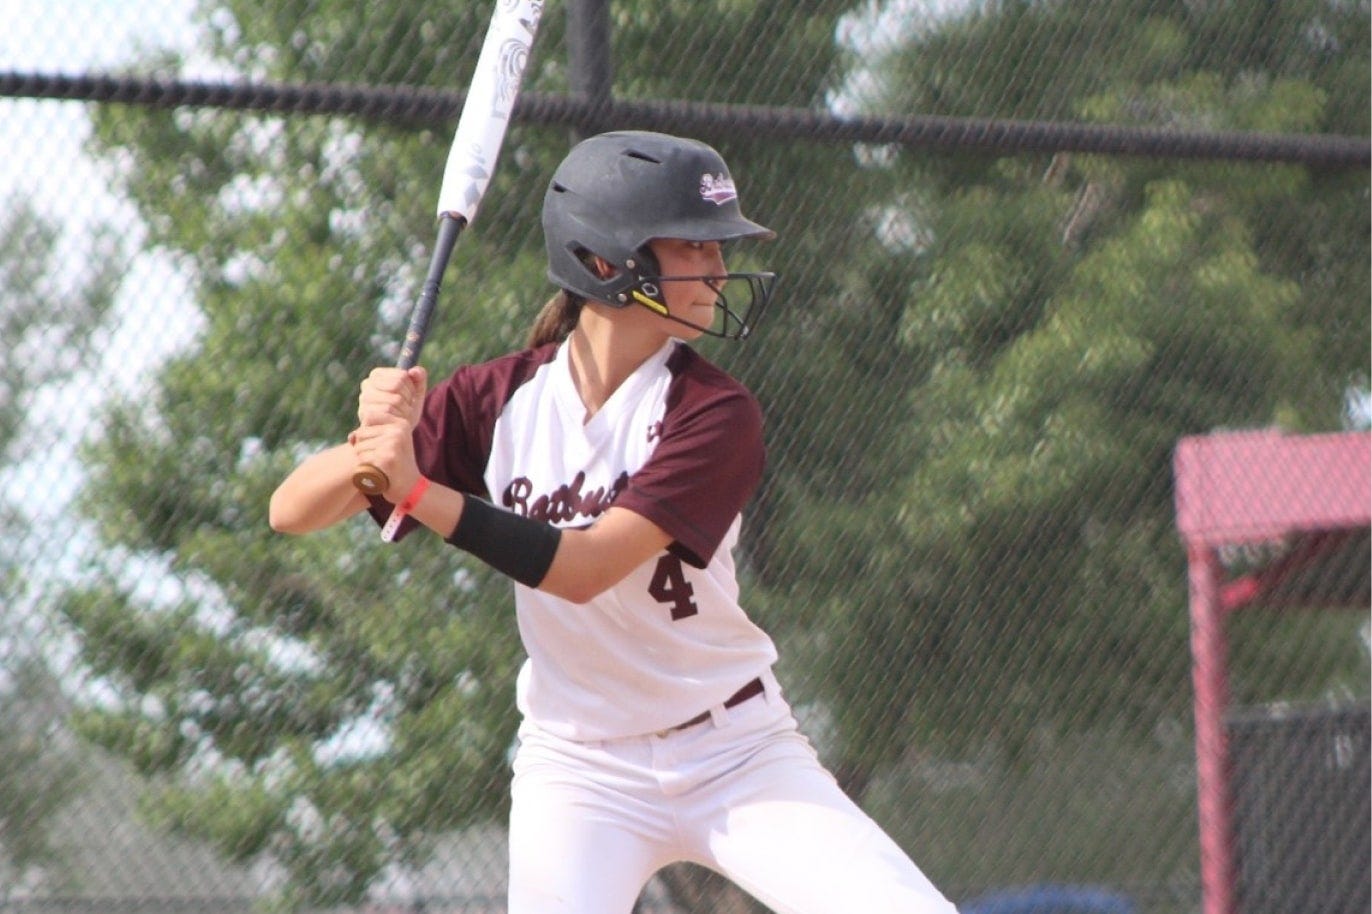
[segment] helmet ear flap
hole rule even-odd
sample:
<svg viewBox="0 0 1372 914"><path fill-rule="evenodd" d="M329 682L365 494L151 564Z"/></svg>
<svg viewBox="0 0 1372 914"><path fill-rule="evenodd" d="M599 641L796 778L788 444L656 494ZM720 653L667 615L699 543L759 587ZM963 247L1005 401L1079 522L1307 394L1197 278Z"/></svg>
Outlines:
<svg viewBox="0 0 1372 914"><path fill-rule="evenodd" d="M628 298L660 314L668 314L668 307L663 296L661 285L655 280L661 276L661 267L649 244L644 244L636 250L626 266L630 267L634 276L634 282L628 291Z"/></svg>
<svg viewBox="0 0 1372 914"><path fill-rule="evenodd" d="M637 275L641 276L660 275L661 269L657 259L649 244L644 244L634 252L634 258L629 264Z"/></svg>
<svg viewBox="0 0 1372 914"><path fill-rule="evenodd" d="M656 275L661 271L658 262L649 246L645 245L640 248L622 264L618 264L582 245L574 243L568 246L570 252L587 272L604 282L626 271L636 278L649 275Z"/></svg>
<svg viewBox="0 0 1372 914"><path fill-rule="evenodd" d="M623 276L623 268L612 259L597 253L585 244L570 240L561 251L559 259L561 274L554 278L563 286L588 299L612 300L615 292L630 285Z"/></svg>

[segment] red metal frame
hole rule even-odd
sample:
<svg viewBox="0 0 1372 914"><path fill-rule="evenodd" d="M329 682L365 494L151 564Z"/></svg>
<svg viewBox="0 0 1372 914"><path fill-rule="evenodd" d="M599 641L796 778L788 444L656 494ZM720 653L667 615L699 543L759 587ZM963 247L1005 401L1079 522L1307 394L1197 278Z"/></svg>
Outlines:
<svg viewBox="0 0 1372 914"><path fill-rule="evenodd" d="M1285 568L1254 574L1226 584L1220 559L1221 548L1306 538L1284 561L1316 561L1327 533L1367 528L1372 521L1372 436L1365 432L1304 436L1258 431L1189 437L1180 440L1174 456L1175 494L1178 526L1187 550L1195 724L1201 876L1204 914L1236 914L1237 868L1230 776L1230 752L1223 718L1229 703L1225 615L1262 597L1263 592L1285 576Z"/></svg>

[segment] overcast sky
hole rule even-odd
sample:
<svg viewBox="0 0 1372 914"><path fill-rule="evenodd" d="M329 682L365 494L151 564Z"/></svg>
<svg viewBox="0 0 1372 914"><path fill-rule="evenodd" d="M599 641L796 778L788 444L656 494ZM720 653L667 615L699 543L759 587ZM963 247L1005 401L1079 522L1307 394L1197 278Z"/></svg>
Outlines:
<svg viewBox="0 0 1372 914"><path fill-rule="evenodd" d="M140 49L159 47L188 47L191 37L190 14L193 0L0 0L0 70L78 75L112 70L136 56ZM69 212L91 196L94 174L80 154L80 144L85 135L85 106L80 103L0 99L0 135L7 153L0 165L0 194L18 188L35 192L45 210L50 208Z"/></svg>
<svg viewBox="0 0 1372 914"><path fill-rule="evenodd" d="M190 47L192 0L0 0L0 70L49 74L80 75L112 71L148 48ZM89 135L88 105L79 102L0 98L0 201L18 193L31 199L39 211L62 226L65 237L63 254L79 265L90 226L110 222L126 233L137 222L133 211L110 192L108 180L83 150ZM110 354L96 372L65 388L48 392L37 404L40 415L56 410L78 431L95 394L113 387L126 390L139 382L147 367L184 339L171 334L164 345L148 346L150 326L163 326L184 289L168 265L146 255L129 262L129 277L117 303L116 328L106 347ZM9 490L45 492L45 498L27 501L24 507L37 516L52 520L62 513L80 478L69 456L76 441L69 435L58 441L33 440L36 446L5 472Z"/></svg>

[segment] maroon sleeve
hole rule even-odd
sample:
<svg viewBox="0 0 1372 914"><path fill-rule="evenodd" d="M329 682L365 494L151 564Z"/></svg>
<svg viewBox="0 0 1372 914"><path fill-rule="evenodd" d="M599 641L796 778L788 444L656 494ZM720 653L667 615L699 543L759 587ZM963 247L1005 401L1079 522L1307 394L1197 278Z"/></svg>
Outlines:
<svg viewBox="0 0 1372 914"><path fill-rule="evenodd" d="M650 459L630 479L627 489L616 499L615 506L626 507L654 522L675 539L670 548L678 557L697 568L705 567L760 481L765 457L760 407L754 397L739 383L701 360L683 346L680 350L697 361L676 379L666 405L661 438Z"/></svg>
<svg viewBox="0 0 1372 914"><path fill-rule="evenodd" d="M497 418L516 390L543 364L555 356L556 346L547 346L523 351L482 364L462 367L427 392L420 422L413 434L416 459L420 472L434 482L462 492L489 499L484 478ZM369 511L378 524L385 524L393 508L389 501L375 496L369 498ZM394 539L399 540L419 524L408 516L403 521Z"/></svg>

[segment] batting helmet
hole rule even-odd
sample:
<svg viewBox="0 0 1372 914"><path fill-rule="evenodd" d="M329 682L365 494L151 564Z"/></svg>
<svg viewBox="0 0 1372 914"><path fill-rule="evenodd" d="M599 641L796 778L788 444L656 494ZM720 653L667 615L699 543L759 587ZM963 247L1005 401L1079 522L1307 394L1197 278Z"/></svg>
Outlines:
<svg viewBox="0 0 1372 914"><path fill-rule="evenodd" d="M752 298L741 313L735 313L721 291L716 306L724 315L722 331L690 325L711 335L734 339L745 338L770 299L776 276L769 272L739 272L710 277L663 276L647 244L654 239L726 242L744 238L773 239L774 232L742 216L734 183L722 156L706 143L652 132L628 131L596 135L576 145L557 168L546 192L542 215L550 280L575 295L619 307L638 303L668 317L660 288L664 281L695 279L745 282ZM615 267L609 278L598 275L591 263L596 255Z"/></svg>

